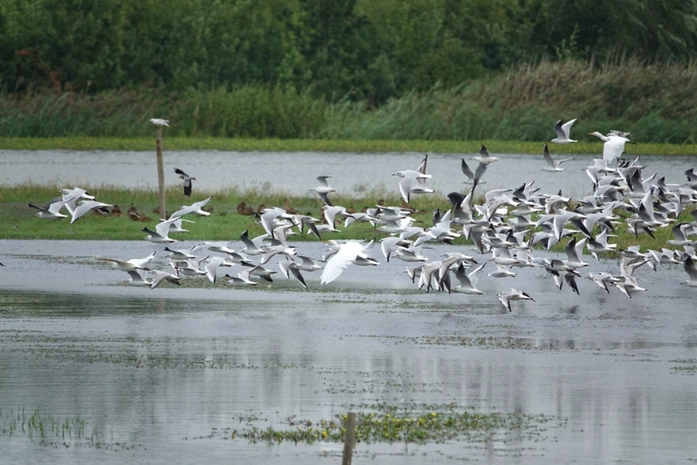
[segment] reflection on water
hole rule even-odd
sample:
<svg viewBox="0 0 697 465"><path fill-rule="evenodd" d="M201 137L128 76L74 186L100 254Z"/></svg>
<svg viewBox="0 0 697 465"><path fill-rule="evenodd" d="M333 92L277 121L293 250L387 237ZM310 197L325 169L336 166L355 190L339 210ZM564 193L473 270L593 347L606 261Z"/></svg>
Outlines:
<svg viewBox="0 0 697 465"><path fill-rule="evenodd" d="M179 185L180 180L172 168L186 166L186 171L195 175L201 188L211 191L232 187L273 189L296 195L308 194L308 190L315 185L317 175L332 175L331 184L339 193L358 196L375 188L397 193L398 181L391 175L397 170L416 169L423 157L423 153L393 153L371 154L358 153L178 151L165 153L165 177L167 185ZM154 152L74 151L56 151L0 151L0 184L10 186L29 182L42 184L105 186L117 186L154 189L158 186ZM565 171L557 173L542 172L543 160L541 155L499 154L502 161L490 165L485 176L484 189L519 187L523 182L535 182L534 186L545 192L557 192L561 188L566 196L581 197L591 193L591 182L582 169L592 164L597 155L576 155L575 159L564 164ZM460 158L468 158L473 154L429 154L428 171L433 177L427 184L441 194L465 190L465 177L460 170ZM685 170L696 167L695 158L690 156L648 156L641 159L645 166L644 177L657 173L669 183L681 183L685 181Z"/></svg>
<svg viewBox="0 0 697 465"><path fill-rule="evenodd" d="M219 432L228 428L242 430L249 421L257 427L285 428L290 416L315 422L380 401L394 406L417 404L440 405L451 404L481 412L544 414L555 418L534 437L511 435L505 442L473 443L463 439L442 444L359 444L357 457L383 463L430 463L469 460L531 464L588 463L683 463L696 458L697 398L694 394L696 322L692 293L676 285L680 269L668 269L651 276L652 284L643 298L627 299L617 293L606 295L589 282L580 283L582 297L560 292L551 283L532 275L520 285L535 292L537 303L517 306L513 313L502 312L491 286L483 298L430 293L408 291L374 282L364 283L365 294L349 293L337 287L321 288L311 276L310 291L162 288L153 291L114 284L125 277L108 267L88 264L85 257L116 254L124 243L99 242L63 243L3 241L3 250L11 250L0 283L0 400L2 410L37 407L54 418L79 417L101 433L104 449L69 441L69 447L46 447L24 436L0 437L4 459L9 463L197 463L201 457L222 457L268 463L337 463L341 444L283 445L252 444ZM365 281L365 273L349 269L342 284ZM48 260L50 250L71 260ZM44 258L31 258L30 248Z"/></svg>

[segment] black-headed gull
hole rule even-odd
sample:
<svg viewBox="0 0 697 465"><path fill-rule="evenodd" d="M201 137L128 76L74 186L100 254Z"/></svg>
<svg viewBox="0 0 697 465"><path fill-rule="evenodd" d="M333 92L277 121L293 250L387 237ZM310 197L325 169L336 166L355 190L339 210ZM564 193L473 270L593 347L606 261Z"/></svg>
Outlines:
<svg viewBox="0 0 697 465"><path fill-rule="evenodd" d="M552 143L563 144L573 143L578 141L570 139L570 132L571 128L578 119L574 119L566 122L567 123L562 124L562 120L557 121L554 126L554 132L556 133L557 137L551 140Z"/></svg>
<svg viewBox="0 0 697 465"><path fill-rule="evenodd" d="M551 156L548 149L548 145L545 143L543 151L543 156L546 163L545 167L541 170L549 172L559 172L564 171L564 168L561 168L560 165L565 162L572 160L574 160L574 157L566 158L558 160L554 160Z"/></svg>
<svg viewBox="0 0 697 465"><path fill-rule="evenodd" d="M524 292L517 289L513 288L509 291L501 292L497 295L499 299L506 309L511 313L511 300L530 300L534 302L534 300L531 296Z"/></svg>

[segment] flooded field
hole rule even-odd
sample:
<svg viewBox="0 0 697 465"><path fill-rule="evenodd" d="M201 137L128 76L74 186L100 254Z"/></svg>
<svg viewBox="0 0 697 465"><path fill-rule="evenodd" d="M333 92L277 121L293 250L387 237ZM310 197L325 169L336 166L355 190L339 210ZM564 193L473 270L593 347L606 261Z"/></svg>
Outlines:
<svg viewBox="0 0 697 465"><path fill-rule="evenodd" d="M170 285L151 290L125 285L126 274L94 260L94 256L145 257L154 246L145 242L64 241L0 241L0 327L0 440L3 462L64 464L123 463L197 463L201 460L289 464L339 464L342 444L332 440L344 414L353 411L374 418L371 437L357 445L354 463L405 464L476 462L534 464L585 463L689 463L697 460L697 397L694 393L697 368L697 316L694 290L680 285L684 272L680 267L663 266L658 273L644 267L636 272L648 290L629 299L613 289L608 295L589 280L579 280L580 296L555 287L542 269L521 270L514 283L535 298L535 302L515 302L509 314L495 296L513 285L513 280L481 279L482 297L419 291L404 274L404 262L393 260L371 268L349 267L337 281L320 287L318 273L307 273L308 292L283 277L249 290L192 278L177 288ZM430 421L435 432L421 443L398 432L424 430ZM297 246L307 255L320 257L325 245L307 242ZM614 261L591 261L588 272L618 267ZM426 252L434 257L453 249L438 246ZM467 427L450 427L467 417Z"/></svg>
<svg viewBox="0 0 697 465"><path fill-rule="evenodd" d="M171 167L179 167L198 179L197 188L212 191L234 187L273 190L296 195L311 194L307 191L316 184L315 177L322 175L332 176L331 184L340 194L359 196L366 190L379 189L397 192L397 181L391 174L404 169L416 169L423 158L424 153L380 153L266 152L166 151L164 155L166 185L179 185L180 180ZM156 189L157 175L154 152L74 151L0 151L0 185L11 186L28 182L66 186L110 186L147 189ZM501 162L492 164L483 178L487 182L483 186L484 190L518 187L524 182L535 181L535 186L543 192L558 192L561 188L565 196L580 197L590 194L592 183L583 170L601 155L576 155L575 159L564 164L565 171L557 173L541 172L544 166L543 155L499 154L490 146L491 151L501 158ZM475 163L469 159L476 154L461 153L443 154L430 154L427 171L433 176L428 182L429 187L444 195L455 190L463 192L465 177L459 169L462 157L475 169ZM669 183L684 183L686 169L695 168L695 156L648 156L641 159L648 166L644 171L645 178L655 173ZM558 159L557 147L551 147L553 153Z"/></svg>

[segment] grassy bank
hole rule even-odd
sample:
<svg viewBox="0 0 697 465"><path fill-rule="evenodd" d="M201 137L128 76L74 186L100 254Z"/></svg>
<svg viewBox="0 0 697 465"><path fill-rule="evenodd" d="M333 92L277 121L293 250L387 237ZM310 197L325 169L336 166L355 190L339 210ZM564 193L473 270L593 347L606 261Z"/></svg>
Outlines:
<svg viewBox="0 0 697 465"><path fill-rule="evenodd" d="M697 127L692 123L697 115L697 66L680 64L647 65L634 59L619 63L600 65L577 61L543 62L447 88L437 87L425 92L409 92L376 108L366 101L331 101L315 98L308 92L285 88L256 85L230 90L223 88L174 92L154 88L126 89L90 94L72 91L38 90L24 94L0 94L0 133L17 149L24 137L94 137L125 138L141 142L109 142L116 147L135 149L151 147L152 127L148 121L152 117L165 117L173 122L166 132L171 147L252 150L263 149L248 140L260 139L269 140L283 149L340 150L327 141L336 141L343 147L353 144L361 151L385 151L384 141L400 141L418 151L471 151L471 147L488 140L540 143L555 137L551 127L559 119L579 118L571 136L583 142L592 141L587 133L598 130L604 133L612 129L632 132L634 141L646 147L642 153L656 152L650 144L693 144L697 139ZM588 152L581 142L572 149ZM178 141L194 137L192 145ZM469 147L464 150L451 147Z"/></svg>
<svg viewBox="0 0 697 465"><path fill-rule="evenodd" d="M3 220L0 227L0 239L141 240L148 234L141 231L143 227L154 228L158 222L158 215L152 211L159 205L156 191L117 189L87 188L98 200L120 206L123 216L104 216L96 213L87 215L75 223L70 225L69 218L54 220L45 220L34 217L36 211L26 204L43 205L58 194L59 187L26 185L18 187L6 188L0 191L0 216ZM255 209L262 205L269 207L291 207L300 213L322 218L320 199L312 196L291 196L283 192L269 192L252 189L246 190L231 189L214 192L199 192L194 200L186 199L178 187L167 190L167 205L170 212L178 208L209 196L214 196L208 205L214 207L210 217L185 217L196 222L184 224L189 233L179 234L173 238L183 241L237 241L244 230L248 230L251 237L263 234L264 230L253 216L240 215L237 211L237 206L241 201ZM617 228L619 236L615 241L622 248L638 244L644 248L661 249L672 236L670 228L659 228L654 232L655 240L644 233L637 238L628 232L624 223ZM447 210L450 205L446 197L438 195L415 196L411 203L418 226L430 227L433 209ZM358 211L378 204L401 205L401 199L393 193L372 191L359 198L334 196L335 203ZM388 235L371 227L369 223L355 222L347 228L339 226L341 233L325 233L321 239L380 239ZM133 221L126 213L131 205L135 205L138 211L149 218L145 221ZM294 241L319 241L315 235L299 234L290 238ZM460 246L471 243L460 237L453 243ZM680 221L692 221L688 212L683 212ZM561 251L566 241L562 241L554 250Z"/></svg>
<svg viewBox="0 0 697 465"><path fill-rule="evenodd" d="M478 141L430 140L353 140L311 139L260 139L238 138L188 137L168 137L164 134L164 150L269 151L299 152L307 151L369 153L399 152L438 153L476 153L482 144L486 145L492 153L514 153L541 154L544 142L485 140ZM37 138L6 138L0 138L0 150L102 150L125 151L155 151L154 137L125 138L105 137L59 137ZM628 147L633 155L697 155L697 145L678 144L640 143ZM587 136L589 140L563 146L554 146L557 153L589 154L602 154L602 142L593 136Z"/></svg>

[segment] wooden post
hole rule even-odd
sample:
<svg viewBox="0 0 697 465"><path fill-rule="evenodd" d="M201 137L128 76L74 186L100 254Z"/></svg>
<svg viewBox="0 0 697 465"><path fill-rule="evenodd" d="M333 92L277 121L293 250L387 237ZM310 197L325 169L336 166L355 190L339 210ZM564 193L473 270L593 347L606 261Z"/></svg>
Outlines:
<svg viewBox="0 0 697 465"><path fill-rule="evenodd" d="M353 450L355 443L355 436L356 414L350 411L348 414L346 426L346 432L344 448L343 452L342 465L351 465L352 461L352 456Z"/></svg>
<svg viewBox="0 0 697 465"><path fill-rule="evenodd" d="M157 160L158 182L159 208L160 217L163 221L167 219L165 195L164 166L163 165L162 136L162 126L156 126L156 152Z"/></svg>

